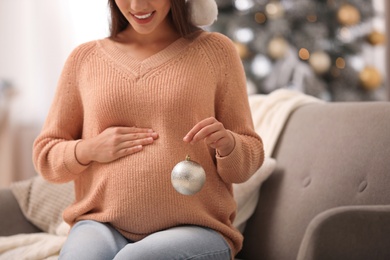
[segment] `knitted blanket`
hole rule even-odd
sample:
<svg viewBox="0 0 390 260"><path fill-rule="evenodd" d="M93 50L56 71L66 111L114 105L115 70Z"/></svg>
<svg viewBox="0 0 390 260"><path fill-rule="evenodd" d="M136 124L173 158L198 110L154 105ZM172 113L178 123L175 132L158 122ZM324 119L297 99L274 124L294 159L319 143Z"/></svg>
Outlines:
<svg viewBox="0 0 390 260"><path fill-rule="evenodd" d="M312 96L307 95L297 91L286 89L278 89L267 95L253 95L249 96L249 102L256 132L262 137L265 151L265 156L271 156L281 132L291 113L301 106L316 102L324 102Z"/></svg>
<svg viewBox="0 0 390 260"><path fill-rule="evenodd" d="M15 235L6 237L0 237L0 260L43 260L41 259L50 260L54 260L58 259L58 256L62 246L66 239L69 228L69 226L64 222L59 225L59 226L54 234L44 233L22 234Z"/></svg>

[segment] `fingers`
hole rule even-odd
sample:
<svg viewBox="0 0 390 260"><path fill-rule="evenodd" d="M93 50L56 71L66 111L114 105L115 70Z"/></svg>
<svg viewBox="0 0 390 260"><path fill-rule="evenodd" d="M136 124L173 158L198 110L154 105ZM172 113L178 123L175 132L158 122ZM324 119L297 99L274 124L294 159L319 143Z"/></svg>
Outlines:
<svg viewBox="0 0 390 260"><path fill-rule="evenodd" d="M143 150L143 145L139 145L135 146L129 147L119 150L117 153L117 158L119 158L129 155L139 152Z"/></svg>
<svg viewBox="0 0 390 260"><path fill-rule="evenodd" d="M187 134L183 139L183 141L189 143L194 144L202 140L210 147L217 150L220 156L225 156L231 153L232 150L234 149L235 143L234 137L227 131L222 123L215 119L216 118L211 117L203 120L196 124Z"/></svg>
<svg viewBox="0 0 390 260"><path fill-rule="evenodd" d="M118 151L120 150L129 148L139 146L145 146L153 143L155 139L156 138L150 137L145 137L143 138L132 139L129 141L125 141L120 143L117 147Z"/></svg>
<svg viewBox="0 0 390 260"><path fill-rule="evenodd" d="M158 137L158 134L151 129L146 128L126 127L112 127L105 130L97 136L88 140L87 144L89 144L89 153L85 156L81 151L81 158L87 157L84 161L95 161L105 163L113 161L121 157L141 151L144 146L152 144Z"/></svg>
<svg viewBox="0 0 390 260"><path fill-rule="evenodd" d="M136 153L142 151L144 146L150 145L154 143L155 139L159 138L158 137L158 134L154 132L147 131L147 133L129 133L122 135L122 139L121 143L117 146L118 151L117 149L116 155L119 157L117 158L122 157Z"/></svg>
<svg viewBox="0 0 390 260"><path fill-rule="evenodd" d="M158 134L151 129L144 128L126 127L113 127L108 130L112 132L109 134L113 139L113 143L116 145L126 142L141 139L149 138L156 139L158 138Z"/></svg>
<svg viewBox="0 0 390 260"><path fill-rule="evenodd" d="M110 129L116 134L120 135L135 134L148 134L155 133L153 129L147 128L128 127L111 127Z"/></svg>
<svg viewBox="0 0 390 260"><path fill-rule="evenodd" d="M116 151L126 150L131 153L134 149L130 148L137 147L139 148L134 151L139 151L140 147L151 144L158 138L158 134L151 129L139 128L133 128L135 127L127 128L123 127L121 128L117 128L116 131L115 141L114 142L116 147Z"/></svg>
<svg viewBox="0 0 390 260"><path fill-rule="evenodd" d="M203 120L194 126L184 138L184 141L187 142L192 143L192 144L197 142L198 141L203 139L215 131L215 126L213 126L213 122L211 122L208 120Z"/></svg>
<svg viewBox="0 0 390 260"><path fill-rule="evenodd" d="M214 118L208 118L201 121L194 126L187 134L183 139L184 142L192 143L193 144L201 140L205 140L207 144L215 143L226 135L226 130L223 125L223 124L218 121Z"/></svg>
<svg viewBox="0 0 390 260"><path fill-rule="evenodd" d="M213 148L219 147L221 143L222 143L226 136L224 132L220 131L216 131L218 132L215 132L210 135L205 137L204 140L206 144Z"/></svg>
<svg viewBox="0 0 390 260"><path fill-rule="evenodd" d="M154 132L153 133L149 133L125 134L118 136L118 140L117 141L121 143L127 143L132 144L132 141L142 140L145 139L153 141L154 140L158 138L158 134ZM136 144L138 144L137 142Z"/></svg>

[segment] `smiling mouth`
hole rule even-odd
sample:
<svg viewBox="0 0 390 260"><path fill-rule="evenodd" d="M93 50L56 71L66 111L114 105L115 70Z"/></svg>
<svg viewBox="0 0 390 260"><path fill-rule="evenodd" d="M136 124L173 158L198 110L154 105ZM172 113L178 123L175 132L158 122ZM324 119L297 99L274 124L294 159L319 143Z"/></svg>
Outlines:
<svg viewBox="0 0 390 260"><path fill-rule="evenodd" d="M137 15L133 14L134 17L138 19L143 20L147 19L153 15L155 13L153 12L150 13L142 15Z"/></svg>

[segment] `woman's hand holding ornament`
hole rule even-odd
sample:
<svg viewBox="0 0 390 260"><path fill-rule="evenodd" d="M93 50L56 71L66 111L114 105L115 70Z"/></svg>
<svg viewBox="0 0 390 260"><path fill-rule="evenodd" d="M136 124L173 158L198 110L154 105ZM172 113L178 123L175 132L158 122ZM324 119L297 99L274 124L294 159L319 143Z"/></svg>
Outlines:
<svg viewBox="0 0 390 260"><path fill-rule="evenodd" d="M194 144L202 140L210 147L216 150L220 156L228 156L233 150L235 145L235 141L233 136L230 132L226 130L223 124L213 117L211 117L203 120L196 124L186 135L183 139L183 141L191 144ZM200 191L205 183L206 179L206 173L202 166L198 163L190 160L188 154L186 160L176 164L171 173L171 182L176 191L184 195L194 195Z"/></svg>
<svg viewBox="0 0 390 260"><path fill-rule="evenodd" d="M95 137L81 141L77 144L75 152L77 160L82 164L86 165L94 161L102 163L109 163L122 157L136 153L142 150L144 146L152 144L158 137L158 134L151 129L146 128L126 127L110 127L105 130Z"/></svg>
<svg viewBox="0 0 390 260"><path fill-rule="evenodd" d="M207 145L212 148L216 150L219 155L223 157L229 155L233 150L235 146L235 141L233 136L230 132L226 130L223 124L213 117L211 117L203 120L196 124L187 134L182 141L193 144L198 142L204 140Z"/></svg>

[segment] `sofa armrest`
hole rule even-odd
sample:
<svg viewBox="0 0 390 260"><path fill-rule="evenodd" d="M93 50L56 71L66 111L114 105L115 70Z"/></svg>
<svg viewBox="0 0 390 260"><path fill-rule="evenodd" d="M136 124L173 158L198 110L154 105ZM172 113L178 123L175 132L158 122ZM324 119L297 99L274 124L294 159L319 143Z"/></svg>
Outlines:
<svg viewBox="0 0 390 260"><path fill-rule="evenodd" d="M307 228L300 247L297 260L307 260L352 259L357 260L362 259L390 259L390 241L389 237L390 231L390 205L378 205L374 206L347 206L334 208L326 211L318 215L312 220Z"/></svg>
<svg viewBox="0 0 390 260"><path fill-rule="evenodd" d="M8 236L21 233L31 233L42 232L38 228L29 222L24 216L19 206L15 197L10 189L0 189L0 236Z"/></svg>

